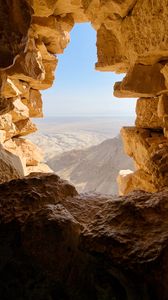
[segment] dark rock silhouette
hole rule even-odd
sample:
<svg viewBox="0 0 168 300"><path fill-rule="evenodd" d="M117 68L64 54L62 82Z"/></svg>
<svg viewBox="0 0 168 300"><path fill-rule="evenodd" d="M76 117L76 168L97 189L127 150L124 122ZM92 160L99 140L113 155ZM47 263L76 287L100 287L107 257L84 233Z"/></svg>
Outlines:
<svg viewBox="0 0 168 300"><path fill-rule="evenodd" d="M153 194L137 191L124 197L80 194L78 195L75 188L55 175L45 175L35 174L30 177L11 181L0 185L0 241L0 299L6 300L10 299L67 300L97 300L102 299L108 300L113 299L146 300L166 300L168 292L167 284L168 238L168 190Z"/></svg>

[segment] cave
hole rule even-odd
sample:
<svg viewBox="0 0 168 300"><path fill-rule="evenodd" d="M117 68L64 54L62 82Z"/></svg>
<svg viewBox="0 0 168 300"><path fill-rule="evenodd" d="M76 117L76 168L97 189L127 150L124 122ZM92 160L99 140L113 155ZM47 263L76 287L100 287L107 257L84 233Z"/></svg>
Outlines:
<svg viewBox="0 0 168 300"><path fill-rule="evenodd" d="M11 299L24 300L142 300L168 300L167 282L168 278L167 266L168 246L168 218L167 214L168 200L168 107L168 38L167 34L168 22L168 0L162 0L39 0L0 0L0 68L1 86L0 109L0 235L0 299L5 300ZM122 128L121 133L125 151L135 162L135 172L118 174L120 196L78 194L74 186L61 179L44 164L42 157L35 145L23 137L37 130L31 119L43 117L41 91L51 87L54 80L54 74L58 61L57 55L63 52L70 40L70 32L75 23L90 22L97 33L97 57L96 70L126 75L121 82L115 82L114 95L120 98L137 98L135 126Z"/></svg>

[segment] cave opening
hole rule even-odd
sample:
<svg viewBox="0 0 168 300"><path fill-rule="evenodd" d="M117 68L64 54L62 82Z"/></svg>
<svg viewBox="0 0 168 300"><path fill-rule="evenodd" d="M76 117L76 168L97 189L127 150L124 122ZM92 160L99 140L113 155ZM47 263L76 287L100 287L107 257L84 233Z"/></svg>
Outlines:
<svg viewBox="0 0 168 300"><path fill-rule="evenodd" d="M133 168L131 161L124 153L122 149L122 143L119 137L120 129L124 124L126 126L133 125L135 117L135 99L117 99L112 95L113 87L116 81L121 81L125 74L115 74L111 72L100 72L95 69L95 64L97 60L96 37L96 32L92 27L90 23L83 23L75 25L71 32L71 40L63 54L58 55L58 65L55 75L55 80L53 86L49 89L42 92L44 116L43 120L35 120L38 126L38 133L31 137L32 141L42 148L46 154L45 158L50 167L60 176L68 180L75 185L80 192L91 191L116 194L118 191L116 179L120 169L128 169ZM92 179L96 177L96 181ZM88 179L88 172L90 175Z"/></svg>
<svg viewBox="0 0 168 300"><path fill-rule="evenodd" d="M1 178L0 191L0 298L4 300L13 299L28 300L33 299L44 300L114 300L153 299L163 300L167 299L167 263L168 219L167 214L168 156L168 74L167 1L127 0L123 1L71 0L0 0L0 47L1 81L0 160ZM55 55L64 51L69 39L69 32L74 23L89 21L98 29L98 66L102 71L106 69L127 72L126 78L121 82L117 82L114 88L115 95L119 97L138 97L136 108L137 116L135 127L121 128L126 153L134 159L137 170L121 182L124 194L132 193L124 197L106 195L100 190L102 182L101 171L108 175L107 166L111 175L113 167L106 158L112 157L115 164L119 165L117 158L118 147L113 156L111 143L107 155L99 153L96 144L91 154L87 149L88 158L84 159L80 150L71 151L71 157L63 156L62 160L66 165L70 161L70 170L73 162L81 185L86 183L81 172L84 168L90 185L92 178L98 178L96 185L101 193L78 193L73 185L48 170L38 149L24 137L37 129L30 119L42 116L42 101L40 91L52 86L57 62ZM71 73L74 69L80 53L77 49L69 74L66 70L68 86L63 86L63 92L67 91L69 107L66 114L71 110L70 119L76 115L75 128L79 122L78 118L80 105L72 106L73 101L70 97L71 79L75 85L75 92L81 82L86 83L85 87L81 84L82 92L78 91L77 103L84 99L83 110L79 112L92 120L94 112L91 108L96 108L96 116L99 127L104 129L105 124L100 123L99 109L111 118L116 126L116 110L113 116L111 110L112 98L108 108L105 103L107 88L102 78L96 85L96 90L102 101L99 107L98 98L90 100L93 76L84 75L85 63L82 57L77 80ZM67 149L68 144L63 137L63 131L53 138ZM46 134L46 145L53 151L51 142L50 144L53 118L50 123L50 130ZM59 118L60 126L65 130L65 123L72 132L70 122ZM56 112L60 115L65 112L65 102L59 95L57 99L63 103L62 110ZM93 165L88 157L93 158L95 154L96 160ZM73 136L68 132L67 136L73 143ZM77 152L81 168L77 167ZM83 52L90 58L89 50ZM108 145L102 142L103 150ZM46 130L46 122L42 125ZM102 88L106 89L101 93Z"/></svg>

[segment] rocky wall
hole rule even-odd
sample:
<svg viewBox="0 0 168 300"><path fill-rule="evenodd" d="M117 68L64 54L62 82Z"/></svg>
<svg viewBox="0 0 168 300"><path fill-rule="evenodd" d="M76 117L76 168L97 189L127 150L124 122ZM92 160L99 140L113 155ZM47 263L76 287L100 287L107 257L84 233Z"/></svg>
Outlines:
<svg viewBox="0 0 168 300"><path fill-rule="evenodd" d="M74 187L53 174L36 174L23 179L13 180L0 185L0 241L0 299L5 300L17 299L22 300L147 300L167 300L168 290L168 271L168 190L153 194L141 191L135 192L123 197L93 194L78 195Z"/></svg>
<svg viewBox="0 0 168 300"><path fill-rule="evenodd" d="M134 128L122 128L122 134L126 151L136 162L136 172L119 175L120 191L122 195L133 189L139 188L154 192L167 185L167 164L168 110L167 106L168 98L168 0L125 0L121 1L113 0L26 0L0 0L0 132L0 164L2 172L0 172L0 182L14 178L23 177L31 172L42 171L51 171L43 162L42 155L34 145L22 137L37 130L36 126L32 123L31 118L42 117L42 101L40 91L51 87L54 79L54 72L58 62L56 55L62 53L70 40L69 33L76 22L90 22L97 32L97 50L98 60L95 68L100 71L109 71L119 73L127 73L122 82L117 82L114 89L114 95L118 97L134 97L139 98L137 105L137 120Z"/></svg>

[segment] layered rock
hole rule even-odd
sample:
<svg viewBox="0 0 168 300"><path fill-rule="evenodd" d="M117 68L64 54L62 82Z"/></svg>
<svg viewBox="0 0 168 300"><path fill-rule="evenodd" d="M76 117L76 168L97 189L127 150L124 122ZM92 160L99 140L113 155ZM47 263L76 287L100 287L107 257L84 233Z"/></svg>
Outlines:
<svg viewBox="0 0 168 300"><path fill-rule="evenodd" d="M63 17L57 17L51 13L52 16L44 15L39 11L42 9L47 9L47 1L44 6L40 3L38 9L40 15L36 15L35 13L38 2L34 1L9 1L1 1L0 6L0 15L2 32L0 49L2 61L0 64L0 80L1 84L0 95L0 140L2 151L1 160L4 167L0 173L0 183L7 179L26 176L28 173L36 171L53 172L43 162L43 157L37 148L21 137L36 131L36 127L32 122L30 118L43 116L41 95L39 90L48 88L52 85L54 78L54 73L57 63L57 59L54 53L61 53L69 41L68 31L73 27L74 21L71 16ZM14 154L19 160L18 166L12 158ZM4 176L5 167L8 176ZM22 166L22 172L20 172L20 163ZM11 169L11 178L8 169ZM10 23L5 21L10 19ZM33 158L38 156L38 160ZM49 7L53 7L53 3ZM10 159L7 158L10 154Z"/></svg>
<svg viewBox="0 0 168 300"><path fill-rule="evenodd" d="M0 178L0 182L18 179L0 185L0 299L27 299L97 300L101 299L140 300L167 300L168 290L167 286L168 236L168 190L158 191L168 186L168 29L168 0L125 0L121 1L111 0L40 0L0 0ZM54 79L54 72L58 61L56 55L62 53L69 42L69 33L75 22L85 22L90 21L97 32L97 45L98 61L95 69L102 71L113 71L127 74L122 82L115 83L114 94L119 97L138 97L137 108L137 118L135 127L122 129L125 152L135 160L136 172L121 172L118 180L120 184L120 191L123 195L137 188L155 193L136 191L128 196L116 197L93 195L78 195L74 187L61 180L55 175L35 176L33 172L51 172L42 161L42 155L34 145L22 137L37 130L30 118L42 117L42 103L40 90L51 87ZM30 177L20 179L31 172Z"/></svg>
<svg viewBox="0 0 168 300"><path fill-rule="evenodd" d="M121 129L121 134L123 138L125 152L134 159L135 163L136 171L130 175L126 176L119 175L118 179L121 194L127 194L130 190L140 189L152 192L160 190L164 187L168 186L168 146L166 122L167 110L167 104L166 100L168 95L164 94L155 98L142 98L138 99L136 109L137 116L136 123L136 127L129 127Z"/></svg>
<svg viewBox="0 0 168 300"><path fill-rule="evenodd" d="M42 103L40 91L51 87L54 79L54 72L58 62L56 55L62 53L70 41L69 33L76 22L90 22L97 32L97 47L98 61L95 69L102 71L114 71L118 73L127 73L122 82L117 82L114 89L114 94L119 97L140 97L137 106L137 116L136 127L147 130L150 137L149 132L158 134L156 144L153 139L148 160L148 167L144 167L140 157L135 159L137 168L136 177L142 178L145 171L145 178L152 178L152 183L158 191L158 186L163 178L162 186L166 185L167 173L163 166L166 159L166 142L162 145L168 135L168 111L167 107L168 91L168 38L167 34L168 22L168 0L159 1L143 0L126 0L122 1L110 0L106 1L98 0L79 0L73 1L57 0L44 0L40 1L34 0L0 0L0 26L1 30L0 49L0 135L1 145L6 152L3 142L8 141L12 143L14 138L19 138L36 130L30 118L42 117ZM151 174L152 170L149 165L154 163L155 174ZM135 158L137 149L132 149L131 156ZM155 150L157 156L159 150L159 156L161 160L153 158ZM34 165L27 167L25 174L33 169ZM132 136L132 131L127 131L128 141ZM40 168L47 169L40 161ZM159 138L162 151L158 149ZM148 190L153 190L146 186Z"/></svg>
<svg viewBox="0 0 168 300"><path fill-rule="evenodd" d="M55 175L37 175L13 181L0 185L1 196L0 201L0 235L1 239L0 248L0 294L2 299L9 299L14 298L27 300L33 298L38 299L89 300L110 299L129 300L152 299L166 300L168 291L167 284L168 228L168 190L153 194L138 191L124 197L96 195L78 195L75 188Z"/></svg>

